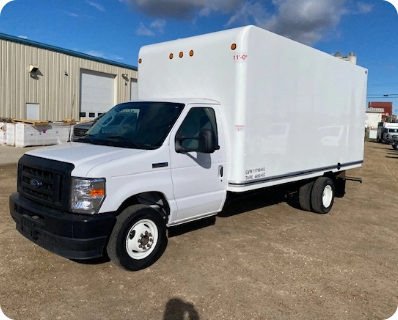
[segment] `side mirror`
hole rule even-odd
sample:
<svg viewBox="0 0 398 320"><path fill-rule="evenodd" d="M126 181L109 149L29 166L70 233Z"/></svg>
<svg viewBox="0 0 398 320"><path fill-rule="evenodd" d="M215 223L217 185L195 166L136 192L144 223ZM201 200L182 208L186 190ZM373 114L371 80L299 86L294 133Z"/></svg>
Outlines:
<svg viewBox="0 0 398 320"><path fill-rule="evenodd" d="M208 153L209 154L215 151L220 149L217 142L217 139L213 131L209 129L202 129L199 133L199 137L176 137L175 141L176 151L177 153L192 152ZM193 143L193 147L184 146L184 142L188 141L188 142L193 140L198 142Z"/></svg>
<svg viewBox="0 0 398 320"><path fill-rule="evenodd" d="M201 129L199 135L199 148L198 152L207 153L212 153L219 149L220 148L218 145L216 137L213 131L209 129Z"/></svg>

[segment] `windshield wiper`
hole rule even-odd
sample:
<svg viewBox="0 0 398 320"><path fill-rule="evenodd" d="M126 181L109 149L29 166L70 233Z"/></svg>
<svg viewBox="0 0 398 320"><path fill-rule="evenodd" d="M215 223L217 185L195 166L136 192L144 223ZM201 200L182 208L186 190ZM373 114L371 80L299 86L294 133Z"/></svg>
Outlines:
<svg viewBox="0 0 398 320"><path fill-rule="evenodd" d="M77 142L88 142L85 140L89 140L89 142L94 143L93 135L89 134L86 134L86 135L79 137L74 141Z"/></svg>
<svg viewBox="0 0 398 320"><path fill-rule="evenodd" d="M127 143L131 147L140 149L144 148L143 146L135 143L123 136L117 135L109 135L111 136L107 136L106 139L113 139L120 140Z"/></svg>

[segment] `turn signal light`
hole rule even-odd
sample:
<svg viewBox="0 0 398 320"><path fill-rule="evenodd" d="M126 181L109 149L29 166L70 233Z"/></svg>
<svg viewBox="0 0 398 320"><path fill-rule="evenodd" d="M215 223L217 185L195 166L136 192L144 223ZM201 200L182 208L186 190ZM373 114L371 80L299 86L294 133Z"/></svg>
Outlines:
<svg viewBox="0 0 398 320"><path fill-rule="evenodd" d="M105 195L105 190L103 189L93 189L91 190L90 191L90 196L94 198L95 197L100 197Z"/></svg>

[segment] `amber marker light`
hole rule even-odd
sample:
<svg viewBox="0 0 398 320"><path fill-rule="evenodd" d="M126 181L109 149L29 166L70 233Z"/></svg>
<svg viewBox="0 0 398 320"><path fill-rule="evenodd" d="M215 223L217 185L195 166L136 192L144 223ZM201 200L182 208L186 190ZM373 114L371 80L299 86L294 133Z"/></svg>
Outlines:
<svg viewBox="0 0 398 320"><path fill-rule="evenodd" d="M194 51L192 50L190 50L189 55L192 57L194 55Z"/></svg>
<svg viewBox="0 0 398 320"><path fill-rule="evenodd" d="M170 52L169 59L173 59L173 54L171 53Z"/></svg>
<svg viewBox="0 0 398 320"><path fill-rule="evenodd" d="M180 52L179 55L180 58L184 57L183 56L183 52Z"/></svg>
<svg viewBox="0 0 398 320"><path fill-rule="evenodd" d="M139 64L143 63L142 62L142 59L141 58L138 60Z"/></svg>
<svg viewBox="0 0 398 320"><path fill-rule="evenodd" d="M237 46L234 42L231 46L231 50L235 50L237 47Z"/></svg>
<svg viewBox="0 0 398 320"><path fill-rule="evenodd" d="M103 189L92 189L90 192L90 196L94 198L95 197L101 197L105 195L105 190Z"/></svg>

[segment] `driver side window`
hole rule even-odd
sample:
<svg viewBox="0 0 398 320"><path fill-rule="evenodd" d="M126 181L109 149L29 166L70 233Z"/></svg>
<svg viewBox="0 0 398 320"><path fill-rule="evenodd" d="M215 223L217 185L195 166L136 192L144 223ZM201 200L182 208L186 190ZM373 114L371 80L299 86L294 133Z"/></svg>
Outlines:
<svg viewBox="0 0 398 320"><path fill-rule="evenodd" d="M183 148L190 149L198 149L199 145L199 140L198 140L201 129L208 129L213 132L215 137L217 137L217 130L215 113L212 108L204 107L197 107L190 110L187 115L177 132L177 138L184 138L181 143Z"/></svg>

